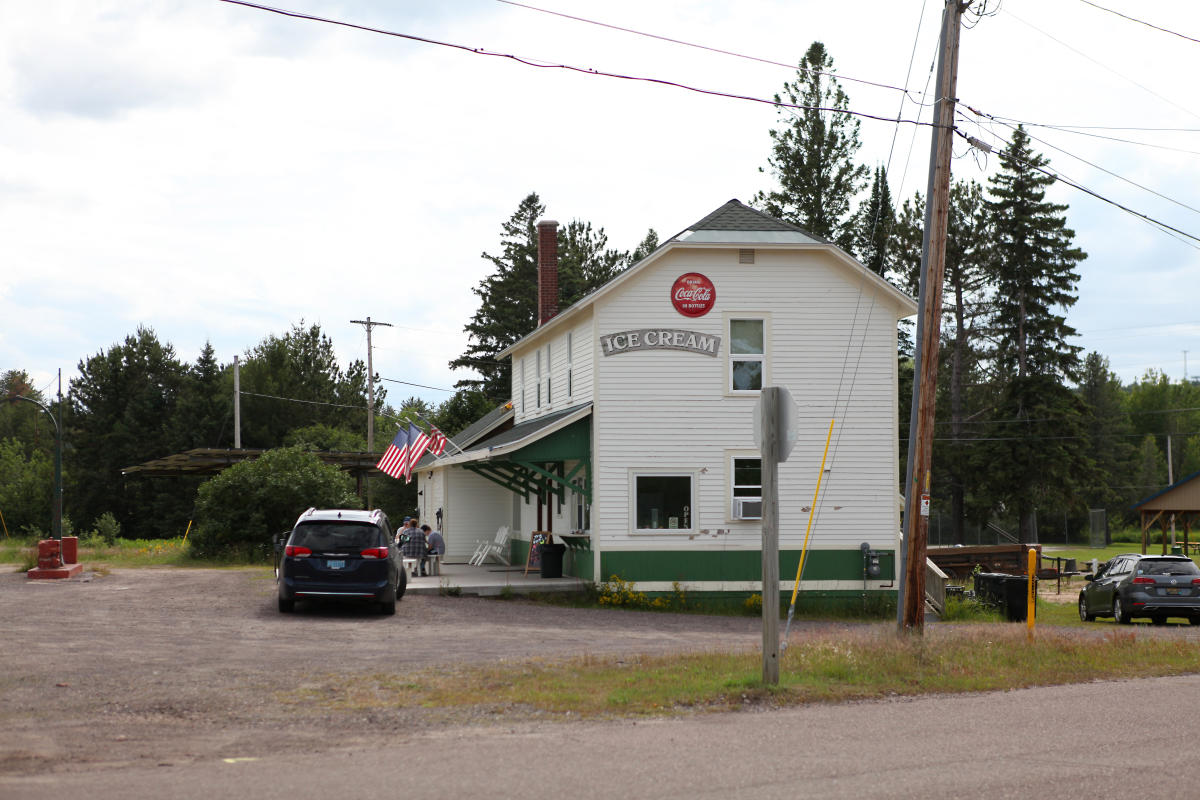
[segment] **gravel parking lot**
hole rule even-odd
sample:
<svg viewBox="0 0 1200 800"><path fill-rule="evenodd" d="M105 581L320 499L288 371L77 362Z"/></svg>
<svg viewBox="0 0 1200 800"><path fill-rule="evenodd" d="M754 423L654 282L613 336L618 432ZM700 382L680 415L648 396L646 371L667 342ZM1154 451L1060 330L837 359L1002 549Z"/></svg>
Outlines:
<svg viewBox="0 0 1200 800"><path fill-rule="evenodd" d="M260 569L211 570L162 568L127 570L71 581L30 581L20 572L0 572L0 617L4 630L0 652L0 726L7 734L0 742L0 774L70 770L84 764L169 763L231 755L252 756L293 746L319 752L321 747L410 735L438 727L495 721L455 718L437 710L391 709L372 713L368 719L278 703L288 691L328 680L331 674L346 676L422 672L459 664L565 658L585 654L644 654L688 650L754 648L761 641L761 625L757 619L556 607L529 601L406 595L393 618L356 607L299 607L296 614L282 615L276 610L273 573Z"/></svg>

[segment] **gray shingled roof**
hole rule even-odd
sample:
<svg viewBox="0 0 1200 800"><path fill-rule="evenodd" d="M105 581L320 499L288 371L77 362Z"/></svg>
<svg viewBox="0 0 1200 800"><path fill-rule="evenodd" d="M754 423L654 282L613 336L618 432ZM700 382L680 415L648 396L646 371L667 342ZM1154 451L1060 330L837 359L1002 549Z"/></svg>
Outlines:
<svg viewBox="0 0 1200 800"><path fill-rule="evenodd" d="M519 441L585 408L592 406L590 402L574 406L524 422L479 442L470 449L495 448Z"/></svg>
<svg viewBox="0 0 1200 800"><path fill-rule="evenodd" d="M799 227L775 218L745 205L736 199L732 199L687 229L692 231L707 230L742 231L779 231L800 233L818 241L822 240Z"/></svg>

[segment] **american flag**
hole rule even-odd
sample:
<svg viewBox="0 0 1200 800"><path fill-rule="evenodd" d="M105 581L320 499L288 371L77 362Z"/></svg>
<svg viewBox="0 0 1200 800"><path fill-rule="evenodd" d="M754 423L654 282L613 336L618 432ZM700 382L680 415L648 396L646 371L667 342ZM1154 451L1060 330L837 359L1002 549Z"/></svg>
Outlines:
<svg viewBox="0 0 1200 800"><path fill-rule="evenodd" d="M409 447L404 468L405 483L411 482L411 474L413 466L418 462L430 444L430 435L418 428L413 423L409 423L408 431Z"/></svg>
<svg viewBox="0 0 1200 800"><path fill-rule="evenodd" d="M429 451L438 456L443 455L447 442L447 437L441 431L434 427L431 427L430 434L430 438Z"/></svg>
<svg viewBox="0 0 1200 800"><path fill-rule="evenodd" d="M407 458L409 433L402 427L396 434L393 440L377 464L377 469L398 480L404 473L408 462Z"/></svg>

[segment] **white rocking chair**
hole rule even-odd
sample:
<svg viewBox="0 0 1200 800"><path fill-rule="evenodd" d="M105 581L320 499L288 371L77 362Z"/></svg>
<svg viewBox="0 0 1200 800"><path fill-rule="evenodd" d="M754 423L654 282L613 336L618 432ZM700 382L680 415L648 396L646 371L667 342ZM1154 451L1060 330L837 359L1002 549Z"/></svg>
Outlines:
<svg viewBox="0 0 1200 800"><path fill-rule="evenodd" d="M506 565L512 565L508 556L508 542L510 530L508 526L501 526L497 531L493 540L480 540L473 554L467 563L474 566L482 566L489 556Z"/></svg>

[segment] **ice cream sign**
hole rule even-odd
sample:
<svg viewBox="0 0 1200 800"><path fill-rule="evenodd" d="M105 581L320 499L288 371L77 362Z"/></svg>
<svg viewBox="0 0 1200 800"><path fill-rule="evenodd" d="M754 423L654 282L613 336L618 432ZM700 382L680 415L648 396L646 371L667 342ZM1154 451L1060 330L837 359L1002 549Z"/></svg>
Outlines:
<svg viewBox="0 0 1200 800"><path fill-rule="evenodd" d="M719 353L721 341L721 336L686 330L647 328L602 335L600 339L601 349L604 356L635 351L657 349L684 350L714 357Z"/></svg>

